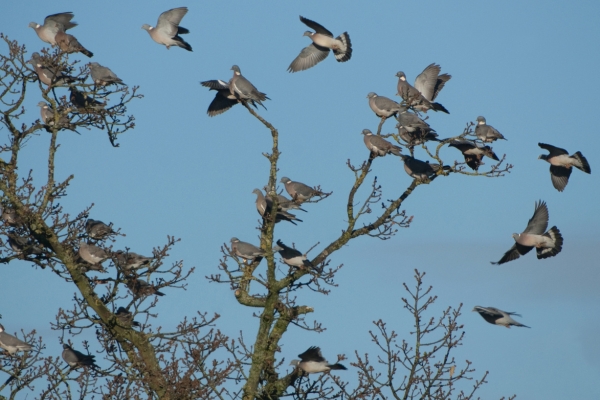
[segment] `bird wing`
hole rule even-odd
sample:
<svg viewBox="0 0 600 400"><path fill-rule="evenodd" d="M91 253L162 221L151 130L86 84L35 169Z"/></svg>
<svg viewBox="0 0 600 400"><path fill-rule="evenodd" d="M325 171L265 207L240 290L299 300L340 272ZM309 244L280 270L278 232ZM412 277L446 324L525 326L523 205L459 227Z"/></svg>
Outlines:
<svg viewBox="0 0 600 400"><path fill-rule="evenodd" d="M314 66L325 59L329 53L329 49L312 43L303 49L300 53L292 62L288 68L288 72L296 72L308 69Z"/></svg>
<svg viewBox="0 0 600 400"><path fill-rule="evenodd" d="M534 213L523 233L526 234L542 235L546 231L548 223L549 217L548 209L546 203L540 200L535 205L535 209Z"/></svg>
<svg viewBox="0 0 600 400"><path fill-rule="evenodd" d="M439 74L441 69L439 65L432 63L423 70L423 72L416 77L414 86L427 100L432 101L434 96L436 86Z"/></svg>
<svg viewBox="0 0 600 400"><path fill-rule="evenodd" d="M566 186L569 178L573 168L568 168L560 166L550 165L550 170L552 183L555 188L560 192L562 192Z"/></svg>
<svg viewBox="0 0 600 400"><path fill-rule="evenodd" d="M517 248L517 244L515 243L503 256L498 262L492 262L492 264L496 264L499 265L519 258L521 254L518 250ZM532 248L529 248L525 253L529 251ZM523 247L525 246L520 246Z"/></svg>
<svg viewBox="0 0 600 400"><path fill-rule="evenodd" d="M333 34L328 30L324 27L318 23L306 18L300 16L300 21L314 30L318 33L321 34L331 37L333 37Z"/></svg>
<svg viewBox="0 0 600 400"><path fill-rule="evenodd" d="M182 19L188 11L187 7L181 7L179 8L175 8L164 12L159 16L156 29L161 31L170 36L173 37L178 34L178 26Z"/></svg>
<svg viewBox="0 0 600 400"><path fill-rule="evenodd" d="M302 361L307 361L324 362L326 361L324 357L322 355L319 347L313 346L312 346L303 353L298 355L298 357L300 357Z"/></svg>
<svg viewBox="0 0 600 400"><path fill-rule="evenodd" d="M201 82L200 83L202 86L207 87L211 90L225 90L223 89L229 90L229 83L226 82L221 80L210 80Z"/></svg>
<svg viewBox="0 0 600 400"><path fill-rule="evenodd" d="M550 154L547 156L552 157L560 155L568 155L568 152L564 149L547 144L543 143L538 143L538 146L550 152Z"/></svg>

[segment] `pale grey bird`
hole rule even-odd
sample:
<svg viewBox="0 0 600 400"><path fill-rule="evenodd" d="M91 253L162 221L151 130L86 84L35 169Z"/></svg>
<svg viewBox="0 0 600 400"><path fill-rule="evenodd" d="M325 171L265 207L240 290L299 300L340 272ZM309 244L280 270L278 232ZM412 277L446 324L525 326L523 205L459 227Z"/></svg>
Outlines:
<svg viewBox="0 0 600 400"><path fill-rule="evenodd" d="M36 243L33 239L27 236L23 236L19 235L16 231L11 231L7 232L8 243L13 251L17 254L32 255L41 255L43 252L43 248L40 244Z"/></svg>
<svg viewBox="0 0 600 400"><path fill-rule="evenodd" d="M133 315L130 311L123 307L119 307L116 312L115 315L117 319L118 324L123 327L128 328L132 326L140 326L139 322L133 320Z"/></svg>
<svg viewBox="0 0 600 400"><path fill-rule="evenodd" d="M44 65L43 59L38 52L34 52L31 57L32 58L26 62L33 65L34 69L40 81L45 84L49 86L66 86L71 83L76 79L61 72L55 73L54 71Z"/></svg>
<svg viewBox="0 0 600 400"><path fill-rule="evenodd" d="M265 197L261 191L256 188L251 192L257 195L256 203L256 207L259 214L264 218L268 218L272 210L273 202L270 197ZM296 216L280 208L279 207L275 217L275 224L283 220L288 221L296 225L295 221L303 222L302 220L297 218Z"/></svg>
<svg viewBox="0 0 600 400"><path fill-rule="evenodd" d="M339 363L333 364L329 364L322 355L319 347L312 346L303 353L298 355L301 360L292 360L290 364L295 366L308 374L312 373L327 372L331 370L348 370L345 366Z"/></svg>
<svg viewBox="0 0 600 400"><path fill-rule="evenodd" d="M87 235L91 238L96 240L100 240L105 238L110 235L115 233L112 228L112 223L108 225L101 221L92 219L87 219L86 221L85 228Z"/></svg>
<svg viewBox="0 0 600 400"><path fill-rule="evenodd" d="M138 269L149 265L154 259L154 257L147 257L133 252L127 251L119 250L114 253L113 259L116 265L123 270L130 271L134 269Z"/></svg>
<svg viewBox="0 0 600 400"><path fill-rule="evenodd" d="M549 214L547 206L545 202L541 200L535 203L535 210L524 231L520 234L514 233L513 236L515 243L504 255L498 262L490 262L493 264L502 264L516 259L523 255L527 254L535 246L538 259L542 259L555 256L562 250L563 239L559 229L555 226L546 231L549 218Z"/></svg>
<svg viewBox="0 0 600 400"><path fill-rule="evenodd" d="M399 146L394 145L378 135L374 135L369 129L363 129L362 133L364 136L364 142L366 146L370 151L372 157L383 156L387 154L393 154L399 156L402 150Z"/></svg>
<svg viewBox="0 0 600 400"><path fill-rule="evenodd" d="M117 75L108 68L103 66L96 62L92 62L88 64L90 70L90 74L93 81L96 85L102 86L106 86L112 84L125 84Z"/></svg>
<svg viewBox="0 0 600 400"><path fill-rule="evenodd" d="M11 356L20 351L29 351L33 349L31 345L5 332L5 328L0 323L0 347L8 352Z"/></svg>
<svg viewBox="0 0 600 400"><path fill-rule="evenodd" d="M371 92L366 96L369 100L369 105L372 110L378 117L383 118L388 118L397 114L402 108L398 103L388 98L383 96L378 96L375 92Z"/></svg>
<svg viewBox="0 0 600 400"><path fill-rule="evenodd" d="M397 128L401 127L405 128L408 132L413 133L417 132L421 135L431 132L435 132L428 123L427 123L416 114L411 112L404 106L400 106L398 116L398 121Z"/></svg>
<svg viewBox="0 0 600 400"><path fill-rule="evenodd" d="M55 37L58 32L63 32L76 26L77 26L77 23L71 21L74 16L73 12L65 12L63 13L59 13L47 16L44 20L44 24L40 25L35 22L30 22L28 26L34 29L36 33L41 40L54 46L56 43Z"/></svg>
<svg viewBox="0 0 600 400"><path fill-rule="evenodd" d="M313 188L300 182L296 182L286 177L282 177L280 181L283 183L285 188L287 192L292 198L292 200L299 204L305 201L309 200L313 197L317 196L321 197L326 194L321 191Z"/></svg>
<svg viewBox="0 0 600 400"><path fill-rule="evenodd" d="M180 26L179 25L182 19L188 11L188 7L177 7L164 12L159 16L156 27L153 27L147 24L142 25L142 29L146 30L154 41L159 44L165 45L168 50L172 45L186 49L184 50L192 51L192 47L179 36L181 34L188 34L189 30Z"/></svg>
<svg viewBox="0 0 600 400"><path fill-rule="evenodd" d="M423 144L428 141L435 141L439 142L438 135L435 131L431 129L427 130L418 129L414 129L410 131L403 126L397 123L396 127L398 130L398 134L401 139L406 142L406 146L410 148L412 153L412 147Z"/></svg>
<svg viewBox="0 0 600 400"><path fill-rule="evenodd" d="M422 161L409 156L400 155L400 156L404 162L404 168L406 173L410 176L421 181L425 181L430 179L442 168L439 164L435 163L431 163ZM443 166L443 170L447 170L451 168L448 166Z"/></svg>
<svg viewBox="0 0 600 400"><path fill-rule="evenodd" d="M215 96L208 108L207 113L210 117L218 115L225 112L238 103L236 96L231 93L229 83L221 80L211 80L200 82L201 86L207 87L211 90L215 90L216 92ZM253 100L249 100L254 107L256 108L256 104Z"/></svg>
<svg viewBox="0 0 600 400"><path fill-rule="evenodd" d="M458 140L454 140L448 144L449 146L457 148L463 154L466 164L473 170L477 171L479 167L482 163L482 158L486 156L494 160L499 161L499 159L493 151L493 149L489 146L483 146L479 144L469 140L463 139Z"/></svg>
<svg viewBox="0 0 600 400"><path fill-rule="evenodd" d="M543 143L538 143L539 147L549 151L548 155L542 154L538 158L546 161L551 164L550 169L551 178L553 186L560 192L564 190L568 182L568 180L573 169L572 167L575 167L590 175L591 169L587 160L580 151L578 151L569 157L567 150Z"/></svg>
<svg viewBox="0 0 600 400"><path fill-rule="evenodd" d="M498 139L506 140L502 134L496 129L490 125L486 125L486 119L482 116L478 116L476 120L477 124L475 128L475 134L478 138L484 142L492 142Z"/></svg>
<svg viewBox="0 0 600 400"><path fill-rule="evenodd" d="M505 328L510 328L510 326L525 327L530 328L530 327L520 323L515 320L510 316L514 315L519 317L522 315L512 312L508 312L492 307L487 307L475 306L472 311L477 312L489 323L507 327Z"/></svg>
<svg viewBox="0 0 600 400"><path fill-rule="evenodd" d="M101 110L107 105L106 101L101 102L90 97L81 92L74 86L69 86L70 96L70 100L73 105L80 111L86 111L88 112L92 110L97 111Z"/></svg>
<svg viewBox="0 0 600 400"><path fill-rule="evenodd" d="M266 108L261 102L269 99L265 93L258 91L256 87L242 75L240 69L237 65L233 65L231 69L233 71L233 77L230 79L229 84L230 93L238 99L238 100L255 102Z"/></svg>
<svg viewBox="0 0 600 400"><path fill-rule="evenodd" d="M67 344L63 344L63 348L62 357L67 364L73 368L86 367L99 368L95 363L95 355L85 354L73 349Z"/></svg>
<svg viewBox="0 0 600 400"><path fill-rule="evenodd" d="M299 210L304 212L308 212L298 205L298 204L284 196L276 193L275 196L277 199L278 205L278 209L285 211L294 210ZM273 191L266 186L263 188L266 194L265 198L273 200L273 197L268 193Z"/></svg>
<svg viewBox="0 0 600 400"><path fill-rule="evenodd" d="M249 243L241 241L238 238L234 237L230 239L231 243L231 250L234 255L241 258L245 261L253 261L257 258L263 257L267 254L264 250Z"/></svg>
<svg viewBox="0 0 600 400"><path fill-rule="evenodd" d="M74 36L67 33L61 30L56 33L55 38L56 43L62 51L69 54L79 52L89 57L93 57L93 53L85 48Z"/></svg>
<svg viewBox="0 0 600 400"><path fill-rule="evenodd" d="M8 225L14 227L22 226L23 224L23 220L19 217L14 209L6 207L5 207L3 208L2 209L2 220Z"/></svg>
<svg viewBox="0 0 600 400"><path fill-rule="evenodd" d="M100 266L104 261L110 257L109 253L103 249L95 245L86 243L82 241L79 244L78 254L84 261L92 265L96 265Z"/></svg>
<svg viewBox="0 0 600 400"><path fill-rule="evenodd" d="M53 109L44 101L41 101L37 104L40 108L40 113L42 121L45 125L51 127L55 125L55 114ZM59 128L70 128L70 121L67 115L62 114L59 118L58 125ZM50 129L47 130L51 131Z"/></svg>
<svg viewBox="0 0 600 400"><path fill-rule="evenodd" d="M434 102L437 96L448 80L451 80L451 75L445 74L440 75L441 69L439 65L432 63L424 69L422 73L417 76L414 86L410 85L406 80L406 75L400 70L396 75L399 79L397 87L398 93L408 105L413 107L418 110L425 112L430 109L437 111L441 111L449 114L448 110L439 103Z"/></svg>
<svg viewBox="0 0 600 400"><path fill-rule="evenodd" d="M153 295L164 296L165 294L159 291L158 288L141 279L128 279L126 282L126 286L129 288L136 298L140 297L145 296Z"/></svg>
<svg viewBox="0 0 600 400"><path fill-rule="evenodd" d="M308 69L314 66L325 59L328 55L330 50L333 51L335 57L338 62L344 62L350 60L352 53L352 45L348 34L346 31L335 39L332 33L321 25L300 15L300 21L316 32L306 31L302 36L308 36L314 42L302 50L298 56L294 59L288 68L288 72L296 72Z"/></svg>
<svg viewBox="0 0 600 400"><path fill-rule="evenodd" d="M286 245L280 240L278 240L272 250L279 253L283 260L285 264L294 267L303 268L307 268L312 267L312 263L308 260L306 255L295 249Z"/></svg>

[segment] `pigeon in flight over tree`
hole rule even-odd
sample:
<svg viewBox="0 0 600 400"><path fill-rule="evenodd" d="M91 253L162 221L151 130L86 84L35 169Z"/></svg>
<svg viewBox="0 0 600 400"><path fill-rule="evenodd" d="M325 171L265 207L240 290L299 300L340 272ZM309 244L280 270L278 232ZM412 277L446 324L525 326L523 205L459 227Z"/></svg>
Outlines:
<svg viewBox="0 0 600 400"><path fill-rule="evenodd" d="M487 307L475 306L472 311L477 312L488 322L492 324L503 326L507 328L511 326L523 327L530 328L530 327L520 323L515 320L510 316L514 315L520 317L521 315L513 312L509 312L503 311L497 308L491 307Z"/></svg>
<svg viewBox="0 0 600 400"><path fill-rule="evenodd" d="M543 143L538 143L539 147L549 151L548 155L542 154L538 158L546 161L551 164L550 169L551 179L554 187L560 192L564 190L568 182L568 180L573 169L572 167L575 167L590 175L591 169L587 160L580 151L578 151L569 157L567 150Z"/></svg>

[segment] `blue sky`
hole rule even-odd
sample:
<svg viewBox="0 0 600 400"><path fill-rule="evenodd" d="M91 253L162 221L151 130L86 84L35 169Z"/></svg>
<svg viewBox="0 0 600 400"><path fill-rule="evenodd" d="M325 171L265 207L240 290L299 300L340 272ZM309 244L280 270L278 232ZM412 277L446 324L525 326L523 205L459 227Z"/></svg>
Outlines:
<svg viewBox="0 0 600 400"><path fill-rule="evenodd" d="M460 134L466 123L482 115L508 139L492 146L498 155L505 154L515 169L506 177L495 179L454 175L419 187L402 207L414 218L412 226L388 241L361 237L331 257L332 265L345 264L329 297L301 292L300 303L315 307L313 317L328 328L321 335L292 328L282 341L282 356L290 360L311 345L320 345L326 357L374 351L368 332L380 317L408 340L412 323L401 302L403 281L412 286L414 269L423 270L438 299L433 311L463 303L464 344L455 354L457 360L472 360L480 375L487 370L489 383L479 393L483 399L515 394L524 399L599 398L600 350L599 342L600 272L595 252L600 221L598 164L598 46L600 5L596 2L422 2L340 3L272 2L188 3L189 12L183 20L193 52L158 45L139 27L146 22L154 26L161 11L186 4L165 1L107 3L29 1L25 3L8 2L0 15L0 31L26 45L29 52L39 51L44 45L27 25L56 12L73 11L79 25L70 32L95 54L93 60L110 68L129 85L139 85L145 98L131 103L128 111L136 117L136 128L119 139L121 147L112 149L104 132L63 133L57 163L58 176L76 175L63 204L72 216L93 202L92 218L114 223L128 235L115 244L146 255L172 235L183 239L170 254L170 261L185 260L186 267L197 267L186 291L166 290L155 325L173 328L181 318L198 310L222 314L219 326L228 335L254 337L257 323L252 310L239 306L228 286L207 283L205 276L218 272L219 248L233 236L258 244L258 220L252 190L267 184L269 162L260 154L271 149L270 133L240 105L212 119L205 112L214 95L198 84L207 79L229 80L233 63L260 90L272 99L260 113L280 131L280 175L334 192L325 202L308 205L300 225L278 224L275 236L304 250L320 241L312 256L334 239L345 226L345 202L354 177L345 164L348 158L357 165L369 156L360 133L365 127L375 131L379 120L370 109L365 95L370 92L396 99L396 71L404 70L410 83L429 64L436 61L452 78L438 98L451 114L429 113L429 122L443 138ZM37 329L48 344L47 355L60 353L58 335L49 328L59 307L68 308L75 289L47 271L37 271L22 263L3 266L1 320L9 332ZM564 236L563 250L557 257L539 261L533 253L502 266L492 266L514 242L510 234L523 231L538 199L548 202L551 226L556 224ZM337 64L332 56L310 70L289 75L286 67L309 42L298 14L317 21L337 35L347 30L355 49L351 61ZM547 163L538 159L538 142L549 143L572 152L582 151L592 167L591 176L575 170L563 194L552 188ZM397 157L375 159L373 170L384 190L384 199L397 197L411 182ZM524 315L519 320L533 329L506 329L488 324L471 310L475 305L492 306ZM48 140L43 134L28 143L21 160L21 173L31 168L41 180ZM31 86L24 123L39 119L39 90ZM456 149L441 150L446 164L461 158ZM383 132L392 132L394 124L388 120Z"/></svg>

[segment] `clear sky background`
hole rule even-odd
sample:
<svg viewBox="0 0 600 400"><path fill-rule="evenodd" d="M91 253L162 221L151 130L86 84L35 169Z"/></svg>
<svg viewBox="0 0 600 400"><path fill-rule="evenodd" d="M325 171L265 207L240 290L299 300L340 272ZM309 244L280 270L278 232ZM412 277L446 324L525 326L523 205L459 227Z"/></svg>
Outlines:
<svg viewBox="0 0 600 400"><path fill-rule="evenodd" d="M398 70L405 71L410 83L429 64L436 61L452 78L438 98L451 115L429 112L429 122L443 138L460 134L467 123L481 114L509 140L493 144L496 154L506 154L514 169L508 176L496 179L450 175L418 188L402 207L414 218L412 226L388 241L362 237L331 256L332 265L345 264L330 295L300 292L298 302L316 308L309 318L322 322L327 330L319 335L292 327L281 342L286 363L311 345L318 345L331 361L342 352L354 361L354 351L376 353L368 334L374 320L383 319L406 340L411 340L412 319L402 307L403 281L412 288L414 268L428 272L425 281L439 297L431 315L450 305L465 304L460 319L466 332L464 344L454 354L458 361L470 359L480 375L489 370L488 383L478 394L487 399L515 394L524 399L598 399L600 370L600 268L598 264L600 176L598 119L600 3L591 1L466 2L187 2L93 2L51 1L4 2L0 16L0 31L26 45L30 53L45 46L27 25L52 13L72 11L79 25L69 32L95 54L92 60L110 68L129 85L139 85L145 98L131 103L128 111L136 117L136 128L119 139L120 148L111 148L105 132L62 133L56 171L60 177L76 174L63 205L72 216L94 202L90 217L120 226L125 234L114 246L147 255L171 234L182 239L166 262L184 260L187 268L196 267L186 291L167 289L159 302L157 325L171 331L184 316L200 311L222 314L217 326L230 336L256 337L255 310L239 306L228 286L208 283L204 276L219 272L220 246L233 236L258 244L258 221L252 190L268 183L268 161L260 154L271 150L271 134L239 104L226 113L210 119L205 112L214 95L198 83L210 79L230 80L232 64L239 65L244 76L272 99L260 113L280 131L280 175L334 192L325 202L307 205L300 225L278 224L275 237L304 251L319 242L313 257L345 228L345 202L354 177L345 164L349 158L356 166L369 156L360 133L365 127L375 131L379 120L369 108L366 96L370 91L395 99ZM59 307L69 308L75 289L50 272L16 262L2 266L0 315L8 332L37 329L48 345L47 355L60 355L59 333L49 329ZM563 251L554 258L538 261L533 252L505 265L492 266L514 244L511 233L523 231L538 199L548 202L551 226L557 225L564 237ZM332 55L312 69L290 75L285 69L308 43L299 15L318 21L336 35L347 30L354 46L351 61L337 64ZM592 168L591 176L575 170L564 193L554 190L538 141L585 154ZM193 52L158 45L140 28L145 22L155 26L159 13L185 4L190 10L183 20ZM398 158L389 156L374 161L372 177L377 175L386 199L398 197L411 182ZM32 168L41 182L49 138L43 133L29 142L21 157L20 174ZM470 311L476 304L521 313L520 321L532 329L495 327ZM39 118L40 91L32 85L27 97L27 124ZM441 152L446 164L462 158L452 147ZM395 124L389 120L382 131L392 133ZM339 373L354 382L354 371ZM422 149L416 150L417 158L426 158Z"/></svg>

